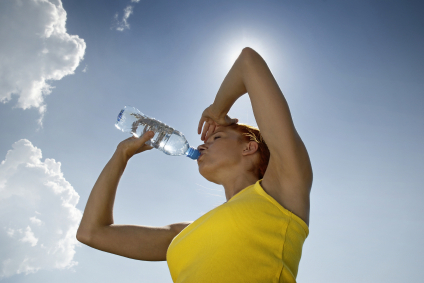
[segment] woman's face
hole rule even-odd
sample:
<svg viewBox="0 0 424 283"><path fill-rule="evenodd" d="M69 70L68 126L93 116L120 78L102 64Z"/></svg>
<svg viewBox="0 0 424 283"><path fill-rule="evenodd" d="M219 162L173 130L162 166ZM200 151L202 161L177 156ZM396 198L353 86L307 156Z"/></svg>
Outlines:
<svg viewBox="0 0 424 283"><path fill-rule="evenodd" d="M242 153L244 145L241 141L241 134L229 127L219 126L211 136L201 145L198 148L201 154L197 161L200 174L208 180L217 184L221 184L220 180L234 174L234 170L240 165L243 157Z"/></svg>

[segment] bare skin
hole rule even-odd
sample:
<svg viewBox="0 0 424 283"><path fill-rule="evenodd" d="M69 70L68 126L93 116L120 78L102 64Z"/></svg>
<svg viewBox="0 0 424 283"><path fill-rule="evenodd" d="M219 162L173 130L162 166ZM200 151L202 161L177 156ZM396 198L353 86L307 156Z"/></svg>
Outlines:
<svg viewBox="0 0 424 283"><path fill-rule="evenodd" d="M257 152L258 146L256 142L243 143L239 141L240 134L229 127L224 126L216 128L215 133L210 136L205 144L199 146L198 149L202 155L198 160L199 172L209 181L224 186L227 201L233 196L243 189L256 182L258 178L253 172L257 158L259 153Z"/></svg>
<svg viewBox="0 0 424 283"><path fill-rule="evenodd" d="M174 237L191 222L185 222L177 223L160 227L156 227L133 225L118 225L114 224L113 215L113 209L115 197L119 181L123 173L129 159L137 154L153 148L144 143L153 137L148 132L139 138L132 137L121 142L118 146L114 154L101 173L93 188L88 200L77 234L77 239L81 242L92 247L100 250L134 259L150 261L165 261L168 247Z"/></svg>
<svg viewBox="0 0 424 283"><path fill-rule="evenodd" d="M232 67L223 82L216 96L214 103L204 110L199 123L198 132L206 143L198 148L205 152L204 160L199 160L199 171L207 179L213 182L224 186L227 200L246 187L256 182L254 175L246 173L256 152L255 142L245 143L237 146L235 136L223 134L223 139L213 140L208 139L222 126L227 128L238 120L232 119L226 115L237 99L245 93L249 94L255 118L262 135L268 146L270 153L269 163L261 184L266 192L284 207L294 213L309 224L310 199L309 199L313 176L310 160L306 149L294 126L288 105L283 94L263 58L251 48L245 48Z"/></svg>
<svg viewBox="0 0 424 283"><path fill-rule="evenodd" d="M257 123L270 151L270 160L261 184L265 191L278 202L309 224L309 196L312 183L312 170L307 151L294 126L286 100L262 57L250 48L245 48L228 73L221 86L212 105L205 109L199 122L198 132L205 144L198 146L202 154L198 161L199 171L207 180L224 186L227 200L248 186L254 184L258 179L253 170L258 156L258 146L256 142L241 142L239 134L230 127L238 120L231 118L227 114L233 104L242 95L248 92ZM110 160L101 173L90 194L77 235L79 241L100 250L135 259L151 261L166 261L166 252L173 238L192 222L182 222L159 227L114 224L113 215L114 200L119 182L129 159L136 155L152 148L144 143L153 137L148 132L139 138L130 138L121 142Z"/></svg>

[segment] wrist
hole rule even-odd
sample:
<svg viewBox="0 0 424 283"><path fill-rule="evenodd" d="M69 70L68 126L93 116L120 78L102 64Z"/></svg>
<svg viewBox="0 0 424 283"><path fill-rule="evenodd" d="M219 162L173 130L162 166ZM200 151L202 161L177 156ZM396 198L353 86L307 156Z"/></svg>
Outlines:
<svg viewBox="0 0 424 283"><path fill-rule="evenodd" d="M125 165L126 165L128 161L131 157L127 155L125 151L123 150L118 146L113 155L111 159L115 160Z"/></svg>
<svg viewBox="0 0 424 283"><path fill-rule="evenodd" d="M214 103L210 105L210 109L212 113L212 114L218 121L221 118L225 117L227 115L228 111L227 111L218 105L214 102Z"/></svg>

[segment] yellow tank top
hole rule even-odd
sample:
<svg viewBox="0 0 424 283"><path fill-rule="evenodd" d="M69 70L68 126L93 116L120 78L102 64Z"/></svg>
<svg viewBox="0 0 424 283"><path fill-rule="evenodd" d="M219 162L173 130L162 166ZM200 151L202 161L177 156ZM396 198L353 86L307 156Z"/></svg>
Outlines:
<svg viewBox="0 0 424 283"><path fill-rule="evenodd" d="M178 283L202 283L275 282L296 282L296 278L303 244L309 232L308 227L304 221L294 214L283 207L262 189L259 179L256 183L242 190L225 203L208 212L189 225L174 238L167 251L167 261L173 282Z"/></svg>

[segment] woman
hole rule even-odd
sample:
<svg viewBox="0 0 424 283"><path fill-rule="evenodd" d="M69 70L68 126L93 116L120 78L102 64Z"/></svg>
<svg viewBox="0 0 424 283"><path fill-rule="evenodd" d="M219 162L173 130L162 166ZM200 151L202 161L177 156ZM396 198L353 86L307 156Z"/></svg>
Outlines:
<svg viewBox="0 0 424 283"><path fill-rule="evenodd" d="M138 139L132 137L120 143L113 156L100 175L89 197L77 235L78 240L94 248L134 259L153 261L167 261L174 282L232 282L295 282L303 244L308 234L309 214L309 198L312 181L312 170L307 151L294 126L287 103L267 65L260 55L250 48L244 48L223 82L212 105L205 109L199 123L198 132L205 143L198 147L202 154L197 161L201 175L208 180L224 186L227 202L215 208L193 222L182 222L160 227L117 225L113 223L113 203L119 180L129 159L136 154L153 148L144 143L153 137L149 131ZM249 94L256 120L260 130L241 124L237 124L238 119L232 119L226 115L237 99L245 93Z"/></svg>

